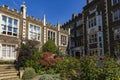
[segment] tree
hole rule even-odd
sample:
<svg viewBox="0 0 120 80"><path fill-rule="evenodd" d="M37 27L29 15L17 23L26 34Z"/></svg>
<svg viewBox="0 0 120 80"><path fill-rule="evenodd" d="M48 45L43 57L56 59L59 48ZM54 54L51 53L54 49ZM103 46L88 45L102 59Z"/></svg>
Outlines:
<svg viewBox="0 0 120 80"><path fill-rule="evenodd" d="M59 50L58 49L54 42L52 41L54 40L49 39L43 46L43 52L50 52L55 53Z"/></svg>
<svg viewBox="0 0 120 80"><path fill-rule="evenodd" d="M38 55L40 55L38 51L37 44L39 43L35 41L27 41L26 44L22 44L20 49L19 50L18 62L18 66L21 67L25 67L29 64L26 65L26 62L33 60L34 60L37 58L34 56ZM38 56L38 57L39 57L40 56Z"/></svg>

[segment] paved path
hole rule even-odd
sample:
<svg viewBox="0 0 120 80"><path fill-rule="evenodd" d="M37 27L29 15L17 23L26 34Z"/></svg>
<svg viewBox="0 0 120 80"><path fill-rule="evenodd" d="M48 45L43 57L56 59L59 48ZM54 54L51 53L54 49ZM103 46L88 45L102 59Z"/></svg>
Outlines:
<svg viewBox="0 0 120 80"><path fill-rule="evenodd" d="M38 76L37 76L30 80L39 80L40 76L39 74Z"/></svg>

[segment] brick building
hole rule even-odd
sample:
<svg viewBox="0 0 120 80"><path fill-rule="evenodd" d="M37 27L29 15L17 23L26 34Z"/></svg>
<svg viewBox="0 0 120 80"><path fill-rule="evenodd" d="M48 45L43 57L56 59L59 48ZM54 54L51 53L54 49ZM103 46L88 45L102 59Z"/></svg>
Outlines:
<svg viewBox="0 0 120 80"><path fill-rule="evenodd" d="M77 15L73 15L72 19L65 23L62 27L66 29L70 28L70 35L69 40L70 38L69 45L70 50L67 52L71 52L69 53L74 56L79 56L86 54L91 56L93 55L104 56L104 54L108 53L113 56L119 56L120 52L120 0L86 0L87 3L86 4L83 8L83 9L82 13ZM77 34L80 34L84 37L77 37ZM78 47L82 47L82 54L80 49L77 50ZM81 24L82 25L77 27L76 29L77 25L77 24ZM79 45L79 43L80 41L82 45ZM79 29L77 28L80 28L80 32ZM80 20L82 21L77 21Z"/></svg>
<svg viewBox="0 0 120 80"><path fill-rule="evenodd" d="M67 30L62 29L60 24L58 22L57 26L53 26L53 25L47 23L45 15L44 14L43 20L37 19L36 20L33 16L29 16L25 13L27 13L26 6L25 4L22 4L19 12L15 9L9 9L9 7L5 5L1 6L0 7L0 26L1 24L0 31L0 60L15 60L17 58L18 54L19 53L15 50L22 45L21 44L21 43L25 43L28 40L33 40L33 39L39 43L38 46L40 50L41 48L45 42L49 39L52 39L58 47L60 51L61 50L64 54L66 51L66 50L68 43L68 36L69 34Z"/></svg>
<svg viewBox="0 0 120 80"><path fill-rule="evenodd" d="M83 32L83 23L82 14L77 14L79 15L73 14L72 17L72 19L67 22L63 25L61 26L65 29L71 30L69 31L70 33L69 40L68 53L70 53L70 55L75 56L82 56L84 52L83 39L84 39L83 36L84 38L83 34L84 30Z"/></svg>

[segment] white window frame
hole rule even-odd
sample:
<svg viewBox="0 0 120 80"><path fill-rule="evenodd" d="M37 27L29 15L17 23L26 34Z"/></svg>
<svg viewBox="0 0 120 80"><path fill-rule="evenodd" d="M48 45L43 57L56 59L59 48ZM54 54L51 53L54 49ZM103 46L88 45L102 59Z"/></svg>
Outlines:
<svg viewBox="0 0 120 80"><path fill-rule="evenodd" d="M6 29L6 34L2 34L3 30L4 31L1 26L0 31L1 29L0 34L0 35L11 36L11 37L15 37L19 38L19 25L20 21L19 18L18 18L4 14L5 13L1 13L0 16L0 20L1 24L0 24L2 27L2 16L6 16L7 18L6 17L7 21L5 25L7 26ZM9 35L7 34L8 30L8 18L12 18L12 31L12 35ZM13 36L14 30L13 29L15 28L17 28L17 36ZM18 22L18 26L16 27L14 25L14 20L17 20Z"/></svg>
<svg viewBox="0 0 120 80"><path fill-rule="evenodd" d="M51 32L54 33L55 33L55 44L57 44L57 32L51 29L47 29L47 41L48 39L48 31L50 31L50 37L53 41L53 36L51 36Z"/></svg>
<svg viewBox="0 0 120 80"><path fill-rule="evenodd" d="M36 33L37 35L40 34L40 39L38 40L39 39L34 39L37 41L41 41L41 26L39 25L37 25L33 23L29 23L28 26L29 24L28 29L28 39L31 40L35 40L30 38L31 37L30 34L31 30L30 32L30 25L34 26L39 27L40 31L37 31L40 33ZM32 33L34 32L33 30ZM33 36L32 37L33 39Z"/></svg>
<svg viewBox="0 0 120 80"><path fill-rule="evenodd" d="M11 44L1 44L1 50L2 54L1 55L1 59L6 60L15 60L17 56L17 52L16 49L17 45ZM4 47L5 51L5 55L3 57L3 45L5 45L5 49ZM9 46L9 47L8 48L8 46Z"/></svg>

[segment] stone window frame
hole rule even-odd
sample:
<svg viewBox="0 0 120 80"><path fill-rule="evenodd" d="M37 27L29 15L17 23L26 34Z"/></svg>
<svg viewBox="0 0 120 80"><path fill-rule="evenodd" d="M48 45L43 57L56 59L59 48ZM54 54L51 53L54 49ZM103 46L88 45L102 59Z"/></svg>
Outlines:
<svg viewBox="0 0 120 80"><path fill-rule="evenodd" d="M42 29L40 25L37 25L33 23L29 23L28 26L28 39L31 40L41 41L41 29ZM34 29L31 31L30 30L30 25L31 25L40 29L38 32L35 32ZM30 38L30 32L31 32L37 35L37 38L35 40L32 33L32 38ZM38 36L39 34L39 38L38 40Z"/></svg>
<svg viewBox="0 0 120 80"><path fill-rule="evenodd" d="M112 11L112 16L113 22L116 21L120 20L120 9L116 9L118 10Z"/></svg>
<svg viewBox="0 0 120 80"><path fill-rule="evenodd" d="M120 3L120 0L111 0L112 7L113 6L117 4ZM116 1L115 3L113 2Z"/></svg>
<svg viewBox="0 0 120 80"><path fill-rule="evenodd" d="M78 19L80 20L76 21L76 27L78 27L82 25L83 25L83 20L82 19Z"/></svg>
<svg viewBox="0 0 120 80"><path fill-rule="evenodd" d="M68 42L68 38L67 37L69 37L65 34L61 33L60 36L61 42L60 40L61 45L63 46L67 46ZM66 40L66 41L62 41L63 39L62 38L62 36L66 37L67 38L63 40ZM66 43L64 44L63 42L64 42Z"/></svg>
<svg viewBox="0 0 120 80"><path fill-rule="evenodd" d="M0 35L11 36L11 37L15 37L19 38L19 25L20 21L19 18L14 17L9 15L7 15L3 13L0 14L0 18L1 24L0 25L2 26L6 26L6 30L2 30L4 29L1 27L1 31ZM11 35L7 35L9 34L7 33L11 31L8 31L9 24L8 23L8 18L11 18L12 19L12 23L11 28L12 28ZM6 23L3 23L2 18L2 16L5 16L6 18ZM17 20L18 21L17 25L18 26L14 25L14 20ZM14 29L17 29L17 32L14 32ZM5 31L5 34L1 33L4 31Z"/></svg>
<svg viewBox="0 0 120 80"><path fill-rule="evenodd" d="M96 16L91 18L88 20L88 27L89 29L96 26L97 24Z"/></svg>
<svg viewBox="0 0 120 80"><path fill-rule="evenodd" d="M57 38L56 35L57 37L57 32L53 30L49 29L47 29L47 40L50 39L52 39L56 44ZM50 35L49 33L50 31ZM53 34L54 34L54 35L53 36ZM51 35L52 35L52 36L51 37Z"/></svg>
<svg viewBox="0 0 120 80"><path fill-rule="evenodd" d="M114 40L116 40L120 39L120 28L116 29L114 29ZM116 37L119 36L118 38Z"/></svg>
<svg viewBox="0 0 120 80"><path fill-rule="evenodd" d="M18 46L16 44L6 44L6 43L3 43L1 44L1 58L6 60L15 60L17 56L17 51L16 51L16 47ZM3 51L4 51L4 54L3 54ZM3 46L5 46L3 47ZM4 48L4 49L3 49Z"/></svg>
<svg viewBox="0 0 120 80"><path fill-rule="evenodd" d="M98 35L97 32L96 32L92 30L91 30L88 36L89 36L88 41L89 39L89 44L93 44L98 42L98 38L97 40Z"/></svg>
<svg viewBox="0 0 120 80"><path fill-rule="evenodd" d="M95 43L94 40L94 38L95 40L94 35L89 35L89 44L91 44Z"/></svg>
<svg viewBox="0 0 120 80"><path fill-rule="evenodd" d="M62 35L61 36L61 43L62 45L66 45L67 44L66 40L66 36Z"/></svg>

